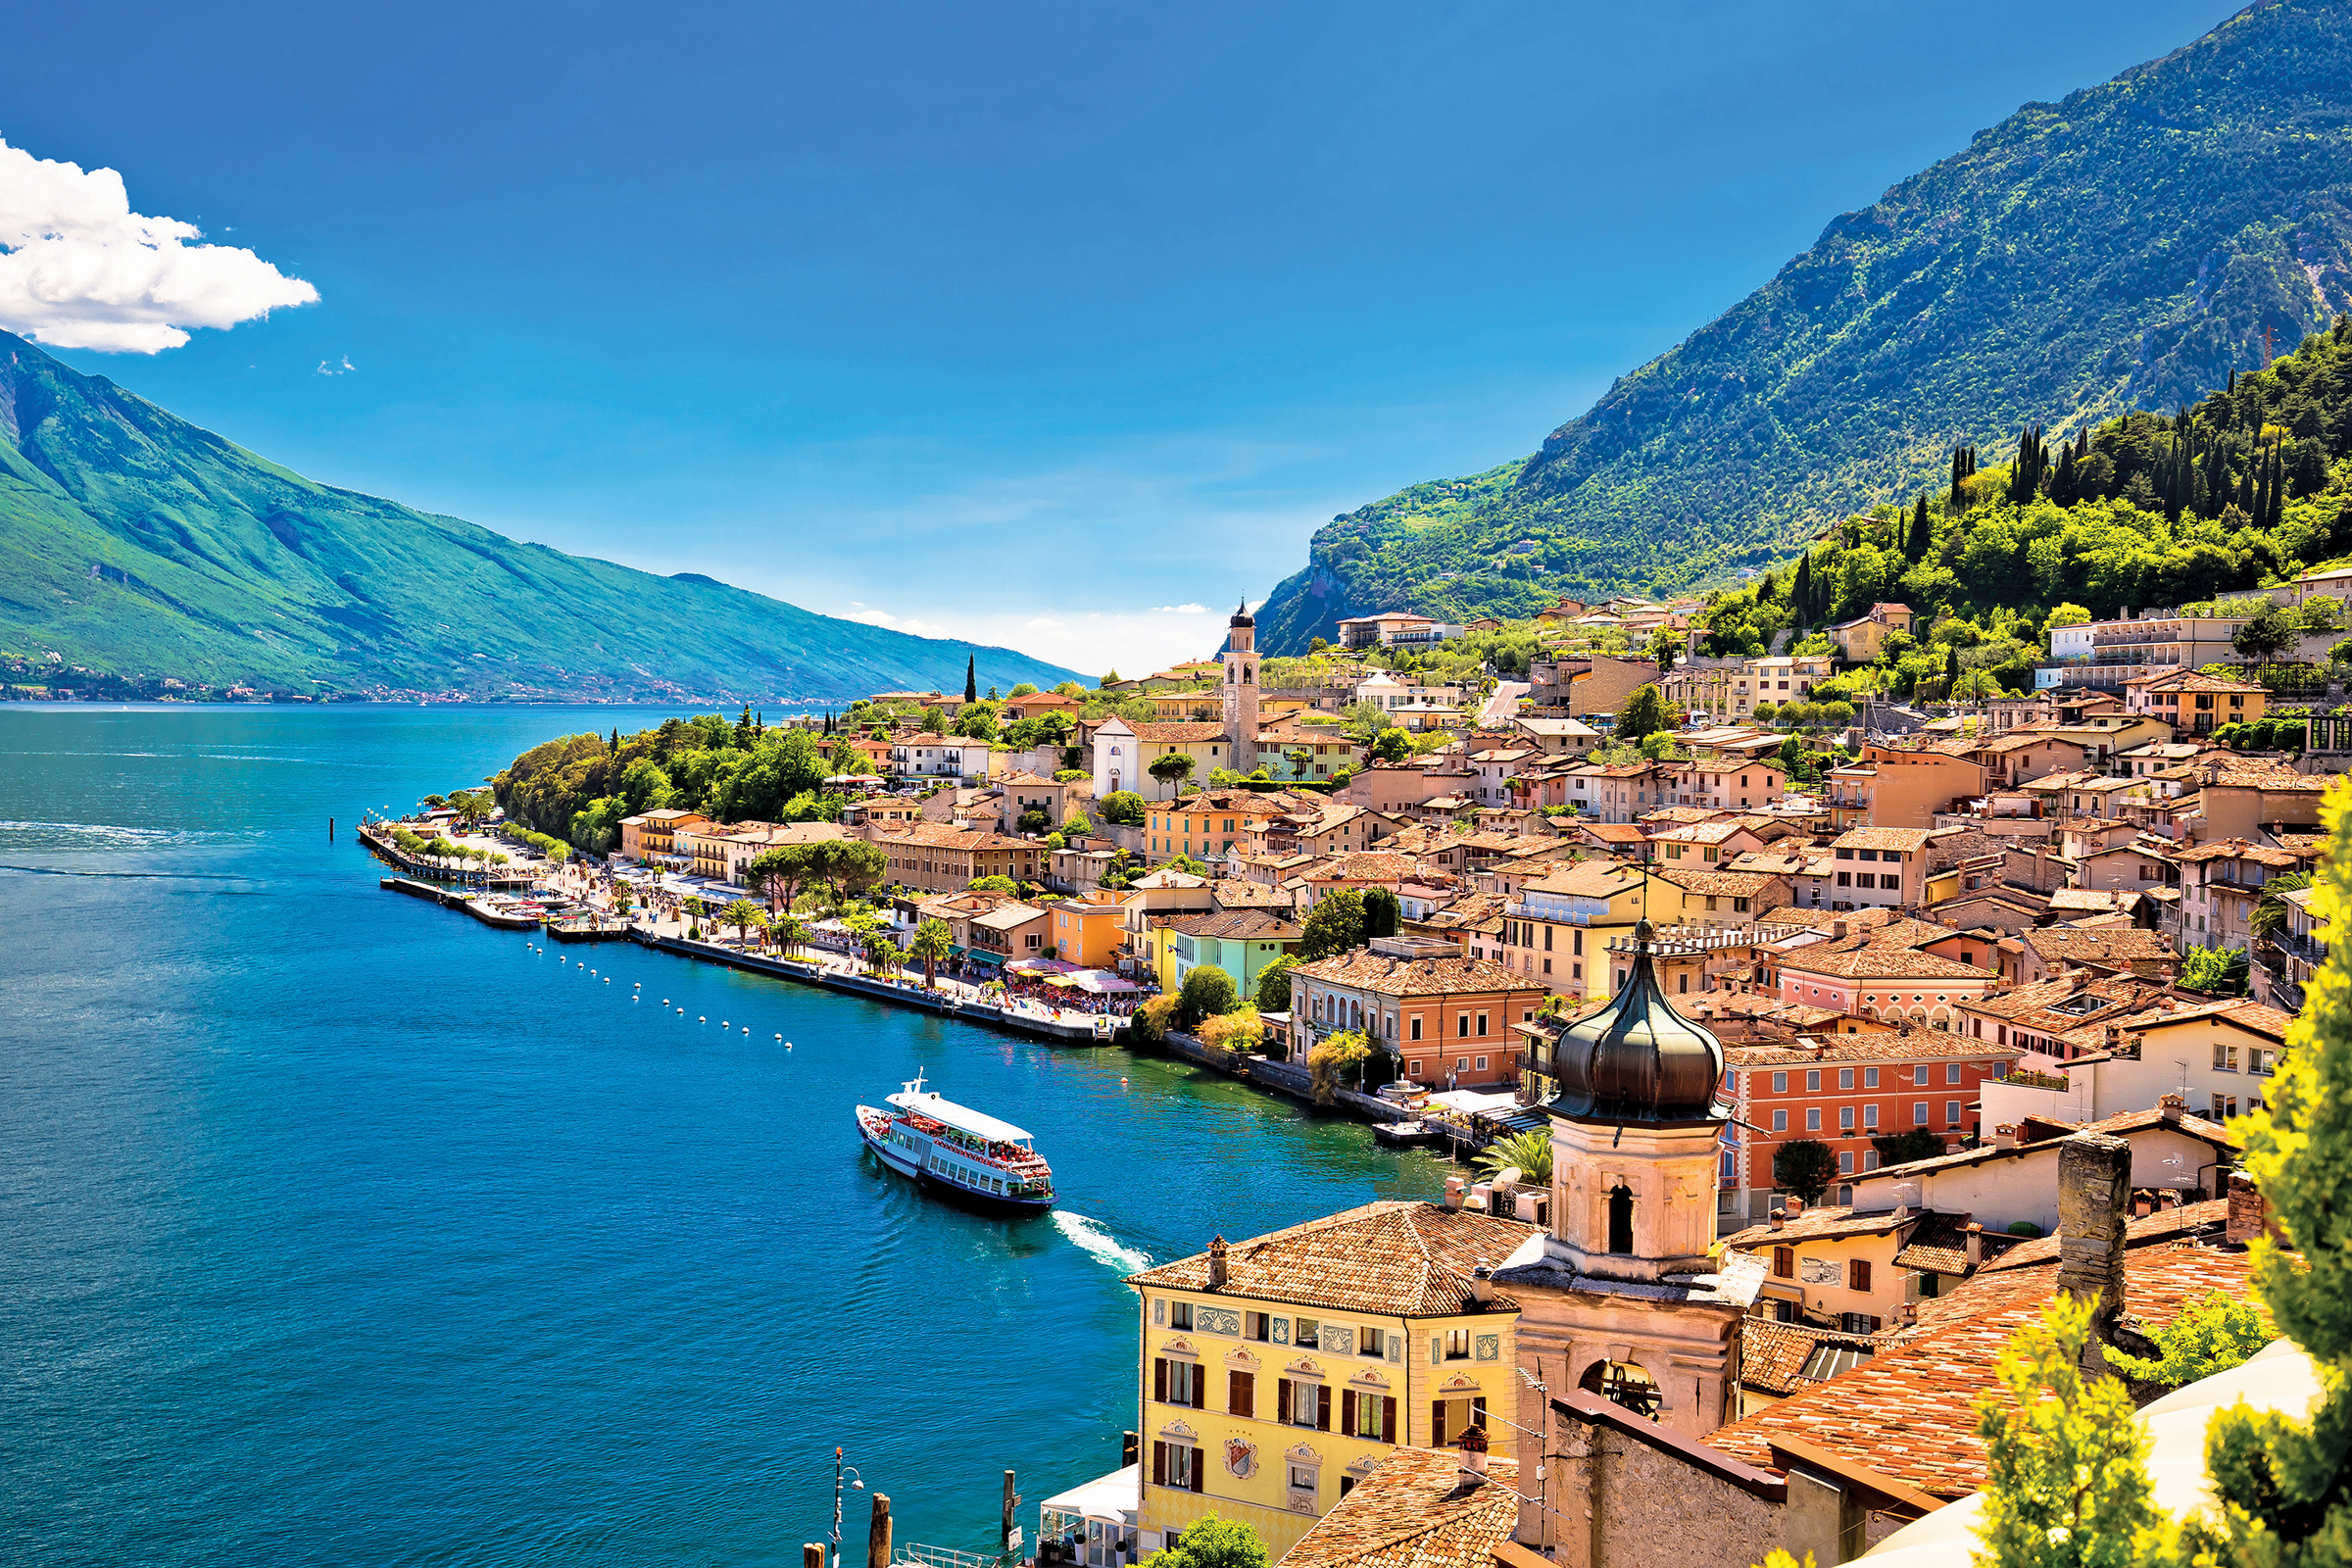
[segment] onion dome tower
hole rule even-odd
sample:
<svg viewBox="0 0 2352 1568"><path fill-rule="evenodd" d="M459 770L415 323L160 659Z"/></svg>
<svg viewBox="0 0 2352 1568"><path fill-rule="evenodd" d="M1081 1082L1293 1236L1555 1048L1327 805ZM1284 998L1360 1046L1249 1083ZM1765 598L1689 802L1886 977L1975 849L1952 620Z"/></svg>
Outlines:
<svg viewBox="0 0 2352 1568"><path fill-rule="evenodd" d="M1650 1281L1706 1271L1714 1231L1720 1137L1733 1112L1722 1097L1725 1052L1714 1034L1677 1013L1658 985L1650 957L1652 927L1644 918L1634 927L1635 952L1627 981L1604 1008L1565 1029L1553 1051L1556 1091L1544 1106L1551 1119L1553 1153L1550 1257L1582 1274L1627 1281Z"/></svg>
<svg viewBox="0 0 2352 1568"><path fill-rule="evenodd" d="M1229 620L1229 637L1224 653L1222 718L1225 737L1231 749L1231 769L1246 775L1257 765L1256 755L1259 726L1259 706L1254 646L1254 620L1243 602Z"/></svg>

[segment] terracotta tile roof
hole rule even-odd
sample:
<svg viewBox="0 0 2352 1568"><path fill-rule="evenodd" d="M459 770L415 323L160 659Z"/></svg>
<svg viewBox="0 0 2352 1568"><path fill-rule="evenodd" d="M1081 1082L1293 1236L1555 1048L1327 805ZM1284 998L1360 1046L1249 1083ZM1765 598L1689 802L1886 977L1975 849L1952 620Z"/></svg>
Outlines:
<svg viewBox="0 0 2352 1568"><path fill-rule="evenodd" d="M2293 1021L2293 1015L2240 997L2181 1007L2162 1006L2123 1020L2124 1028L2141 1031L2209 1018L2226 1018L2243 1027L2283 1043L2285 1033Z"/></svg>
<svg viewBox="0 0 2352 1568"><path fill-rule="evenodd" d="M1858 1214L1849 1206L1831 1205L1809 1207L1777 1229L1768 1224L1757 1224L1721 1238L1722 1247L1743 1250L1770 1245L1790 1245L1801 1242L1831 1240L1885 1234L1900 1229L1909 1221L1886 1210Z"/></svg>
<svg viewBox="0 0 2352 1568"><path fill-rule="evenodd" d="M1216 722L1132 722L1120 720L1139 740L1174 744L1196 743L1221 740L1224 736L1223 724Z"/></svg>
<svg viewBox="0 0 2352 1568"><path fill-rule="evenodd" d="M1930 1211L1894 1255L1893 1262L1900 1267L1961 1277L1968 1273L1966 1226L1969 1215ZM1998 1258L2020 1244L2020 1239L1988 1230L1980 1234L1980 1265Z"/></svg>
<svg viewBox="0 0 2352 1568"><path fill-rule="evenodd" d="M2125 1237L2127 1249L2172 1241L2217 1228L2227 1222L2227 1198L2185 1204L2127 1222ZM2023 1268L2058 1260L2063 1237L2054 1235L2014 1244L1996 1260L1985 1263L1987 1269Z"/></svg>
<svg viewBox="0 0 2352 1568"><path fill-rule="evenodd" d="M1229 940L1298 941L1303 935L1302 926L1281 918L1266 908L1239 908L1179 915L1168 921L1169 928L1189 936Z"/></svg>
<svg viewBox="0 0 2352 1568"><path fill-rule="evenodd" d="M1490 1568L1494 1545L1510 1538L1517 1524L1516 1462L1499 1456L1488 1459L1488 1481L1480 1482L1463 1474L1455 1450L1396 1448L1282 1557L1286 1568Z"/></svg>
<svg viewBox="0 0 2352 1568"><path fill-rule="evenodd" d="M1832 841L1832 848L1892 850L1916 852L1925 848L1932 838L1930 830L1864 827L1849 830Z"/></svg>
<svg viewBox="0 0 2352 1568"><path fill-rule="evenodd" d="M1291 909L1295 906L1291 896L1270 885L1242 879L1217 879L1210 884L1211 894L1218 906L1225 908L1270 908Z"/></svg>
<svg viewBox="0 0 2352 1568"><path fill-rule="evenodd" d="M1741 1325L1740 1382L1745 1386L1765 1393L1787 1396L1825 1380L1807 1376L1805 1370L1817 1351L1826 1347L1869 1354L1887 1342L1887 1337L1850 1335L1798 1323L1783 1323L1769 1318L1749 1317Z"/></svg>
<svg viewBox="0 0 2352 1568"><path fill-rule="evenodd" d="M1669 867L1660 871L1660 877L1697 896L1759 899L1783 879L1768 873L1728 870L1705 870Z"/></svg>
<svg viewBox="0 0 2352 1568"><path fill-rule="evenodd" d="M1782 961L1783 971L1861 980L1880 979L1976 981L1997 980L1995 971L1894 944L1848 940L1843 943L1823 944L1787 951Z"/></svg>
<svg viewBox="0 0 2352 1568"><path fill-rule="evenodd" d="M2174 690L2187 692L2251 694L2265 691L2264 686L2211 677L2191 669L2180 669L2161 673L2132 677L2125 682L2126 687L2147 690Z"/></svg>
<svg viewBox="0 0 2352 1568"><path fill-rule="evenodd" d="M1032 921L1044 918L1047 911L1030 906L1015 903L1003 906L986 913L973 916L972 924L1003 931L1015 929Z"/></svg>
<svg viewBox="0 0 2352 1568"><path fill-rule="evenodd" d="M1309 881L1334 880L1393 883L1408 880L1420 873L1419 861L1413 856L1381 852L1358 852L1328 858L1302 869L1299 874Z"/></svg>
<svg viewBox="0 0 2352 1568"><path fill-rule="evenodd" d="M2018 933L2020 941L2045 962L2063 964L2110 964L2142 962L2175 965L2181 961L2169 941L2159 933L2127 926L2082 927L2070 925L2046 928L2031 928Z"/></svg>
<svg viewBox="0 0 2352 1568"><path fill-rule="evenodd" d="M1404 958L1360 949L1295 966L1291 975L1388 996L1436 996L1488 993L1543 994L1544 986L1493 960L1453 956ZM1490 917L1494 911L1482 911L1456 923L1465 924Z"/></svg>
<svg viewBox="0 0 2352 1568"><path fill-rule="evenodd" d="M1882 1063L1894 1062L1995 1061L2014 1060L2022 1054L2015 1048L1962 1037L1954 1031L1925 1030L1909 1034L1826 1035L1818 1037L1818 1050L1800 1044L1730 1045L1725 1047L1726 1066L1739 1069L1835 1064L1845 1061ZM1835 1009L1802 1007L1782 1004L1773 1011L1816 1015L1816 1021L1825 1023L1845 1016Z"/></svg>
<svg viewBox="0 0 2352 1568"><path fill-rule="evenodd" d="M2065 1139L2053 1136L2020 1146L1991 1145L1899 1165L1883 1166L1866 1180L1882 1180L1896 1174L1909 1176L2005 1160L2056 1155ZM2165 1119L2160 1108L2120 1114L2088 1125L2089 1129L2117 1136L2149 1130ZM2172 1124L2188 1136L2200 1139L2219 1150L2237 1148L2225 1126L2184 1112Z"/></svg>
<svg viewBox="0 0 2352 1568"><path fill-rule="evenodd" d="M1755 1415L1719 1429L1706 1440L1710 1446L1752 1464L1770 1465L1773 1439L1794 1437L1940 1497L1953 1498L1981 1489L1986 1476L1983 1446L1974 1436L1976 1399L1986 1393L2002 1399L1994 1368L2014 1333L2040 1312L2056 1289L2056 1267L2048 1264L1981 1273L1944 1298L1922 1303L1921 1323L1835 1381L1805 1390ZM2162 1244L2126 1254L2127 1314L2146 1323L2163 1323L2215 1289L2244 1300L2249 1295L2250 1260L2246 1252Z"/></svg>
<svg viewBox="0 0 2352 1568"><path fill-rule="evenodd" d="M1478 1310L1471 1295L1471 1272L1482 1258L1497 1266L1539 1230L1530 1224L1472 1212L1450 1213L1430 1202L1385 1200L1230 1246L1224 1296L1395 1316L1453 1316ZM1208 1254L1204 1251L1129 1276L1129 1286L1207 1293ZM1486 1310L1516 1313L1518 1303L1497 1292Z"/></svg>
<svg viewBox="0 0 2352 1568"><path fill-rule="evenodd" d="M985 830L941 823L911 823L884 827L874 842L885 847L910 846L961 850L1037 849L1037 843Z"/></svg>

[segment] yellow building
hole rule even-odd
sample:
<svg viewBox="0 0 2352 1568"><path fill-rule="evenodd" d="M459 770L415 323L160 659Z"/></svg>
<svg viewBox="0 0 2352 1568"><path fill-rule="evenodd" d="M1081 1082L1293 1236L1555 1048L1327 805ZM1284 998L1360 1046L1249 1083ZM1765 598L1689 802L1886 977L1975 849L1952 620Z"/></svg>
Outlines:
<svg viewBox="0 0 2352 1568"><path fill-rule="evenodd" d="M1646 867L1599 858L1565 864L1521 887L1518 898L1503 909L1499 942L1492 953L1502 964L1545 986L1554 995L1581 1003L1607 999L1621 983L1628 960L1609 956L1610 944L1630 942L1636 922L1644 918L1661 927L1704 920L1705 894L1691 896L1681 886ZM1696 913L1686 912L1687 898L1696 905Z"/></svg>
<svg viewBox="0 0 2352 1568"><path fill-rule="evenodd" d="M1112 968L1116 963L1125 942L1125 910L1120 893L1099 893L1092 899L1064 899L1046 902L1043 906L1051 913L1050 936L1057 959L1090 968Z"/></svg>
<svg viewBox="0 0 2352 1568"><path fill-rule="evenodd" d="M1237 848L1247 849L1246 836L1266 822L1304 809L1320 812L1326 804L1318 797L1304 802L1287 793L1226 789L1200 792L1154 804L1147 814L1145 852L1148 862L1158 863L1182 855L1207 861L1219 859Z"/></svg>
<svg viewBox="0 0 2352 1568"><path fill-rule="evenodd" d="M1494 1455L1511 1455L1513 1428L1488 1422L1487 1412L1515 1409L1517 1302L1494 1289L1487 1275L1539 1232L1531 1225L1417 1201L1381 1201L1228 1247L1220 1239L1205 1252L1133 1275L1142 1309L1140 1553L1148 1554L1208 1511L1250 1524L1277 1559L1396 1446L1451 1446L1472 1424L1486 1427Z"/></svg>

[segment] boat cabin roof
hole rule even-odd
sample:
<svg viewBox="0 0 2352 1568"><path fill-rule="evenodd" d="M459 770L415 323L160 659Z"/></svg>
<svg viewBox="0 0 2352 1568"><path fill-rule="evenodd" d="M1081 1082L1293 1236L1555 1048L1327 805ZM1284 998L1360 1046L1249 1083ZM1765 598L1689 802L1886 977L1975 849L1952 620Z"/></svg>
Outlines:
<svg viewBox="0 0 2352 1568"><path fill-rule="evenodd" d="M931 1092L904 1092L888 1096L888 1102L901 1109L931 1117L958 1130L987 1141L1031 1143L1032 1135L1025 1130L982 1112L956 1104Z"/></svg>

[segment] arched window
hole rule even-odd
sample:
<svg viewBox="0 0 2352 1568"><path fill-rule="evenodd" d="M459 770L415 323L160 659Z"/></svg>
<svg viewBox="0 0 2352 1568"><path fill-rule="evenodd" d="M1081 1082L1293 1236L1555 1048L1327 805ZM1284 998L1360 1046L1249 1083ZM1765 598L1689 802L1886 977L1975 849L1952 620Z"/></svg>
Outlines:
<svg viewBox="0 0 2352 1568"><path fill-rule="evenodd" d="M1633 1225L1634 1198L1630 1190L1622 1184L1611 1189L1609 1196L1609 1219L1608 1251L1617 1254L1631 1254L1634 1250Z"/></svg>
<svg viewBox="0 0 2352 1568"><path fill-rule="evenodd" d="M1636 1363L1605 1361L1595 1362L1580 1379L1581 1390L1605 1397L1639 1415L1654 1420L1662 1399L1661 1391L1647 1373Z"/></svg>

